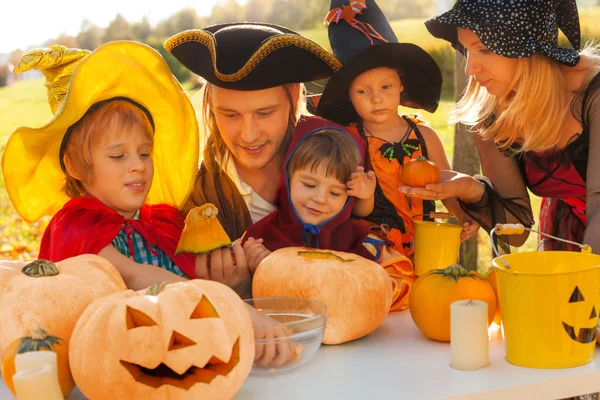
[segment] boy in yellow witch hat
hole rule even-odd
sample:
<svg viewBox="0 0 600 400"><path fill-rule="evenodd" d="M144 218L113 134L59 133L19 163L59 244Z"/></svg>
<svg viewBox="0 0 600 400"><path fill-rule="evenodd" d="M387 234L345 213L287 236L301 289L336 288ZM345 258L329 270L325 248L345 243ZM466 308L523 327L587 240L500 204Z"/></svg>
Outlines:
<svg viewBox="0 0 600 400"><path fill-rule="evenodd" d="M195 260L192 254L174 255L183 225L183 219L177 208L182 206L193 186L198 157L198 127L193 109L185 93L158 52L142 43L123 41L105 44L93 52L56 46L27 53L15 69L19 72L34 68L42 70L47 80L48 98L55 116L49 123L40 128L17 128L8 140L2 160L2 167L10 200L21 217L31 223L43 216L55 214L43 236L39 257L55 261L85 253L100 254L116 266L129 287L142 288L159 281L173 281L195 277Z"/></svg>

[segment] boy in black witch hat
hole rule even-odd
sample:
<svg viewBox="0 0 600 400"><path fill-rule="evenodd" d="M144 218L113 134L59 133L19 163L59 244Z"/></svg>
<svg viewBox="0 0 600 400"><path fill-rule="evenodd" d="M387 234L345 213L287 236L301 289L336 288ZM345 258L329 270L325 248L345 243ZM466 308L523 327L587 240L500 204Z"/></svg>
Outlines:
<svg viewBox="0 0 600 400"><path fill-rule="evenodd" d="M392 228L387 237L394 240L396 249L406 256L412 255L414 234L413 216L435 211L434 202L417 199L411 199L397 190L402 184L401 175L403 167L409 162L421 155L436 163L443 170L449 170L450 166L440 140L435 131L414 116L398 115L398 105L434 112L437 108L442 84L441 72L435 62L421 47L408 43L399 43L386 18L373 0L358 0L347 4L348 0L331 0L331 9L325 20L329 27L329 40L335 56L345 64L329 81L315 111L318 115L344 125L353 125L368 142L370 160L378 180L375 210L366 219L379 225L384 224ZM443 204L453 215L461 217L466 216L455 199L445 199ZM479 225L466 221L460 239L465 240L476 234Z"/></svg>

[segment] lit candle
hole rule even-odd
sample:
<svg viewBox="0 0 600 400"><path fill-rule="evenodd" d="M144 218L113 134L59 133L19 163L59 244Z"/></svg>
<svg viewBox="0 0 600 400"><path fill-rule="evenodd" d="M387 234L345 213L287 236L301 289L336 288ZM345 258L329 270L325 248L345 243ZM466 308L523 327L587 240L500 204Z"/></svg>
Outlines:
<svg viewBox="0 0 600 400"><path fill-rule="evenodd" d="M461 300L451 303L451 367L455 369L464 370L475 370L489 365L488 340L488 306L486 302L478 300Z"/></svg>

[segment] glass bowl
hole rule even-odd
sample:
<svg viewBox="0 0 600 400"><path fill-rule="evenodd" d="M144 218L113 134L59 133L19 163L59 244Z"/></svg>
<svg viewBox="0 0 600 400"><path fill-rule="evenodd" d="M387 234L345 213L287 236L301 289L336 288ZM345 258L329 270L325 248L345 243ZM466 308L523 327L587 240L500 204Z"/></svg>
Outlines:
<svg viewBox="0 0 600 400"><path fill-rule="evenodd" d="M321 344L326 324L326 306L323 302L316 300L291 297L279 296L275 297L250 299L243 301L282 324L289 333L289 336L274 338L256 338L257 351L261 345L263 349L270 345L281 345L287 342L294 350L294 356L284 364L280 366L268 365L264 366L255 363L251 371L251 375L271 375L285 372L295 369L308 362L318 350ZM255 332L261 326L254 326Z"/></svg>

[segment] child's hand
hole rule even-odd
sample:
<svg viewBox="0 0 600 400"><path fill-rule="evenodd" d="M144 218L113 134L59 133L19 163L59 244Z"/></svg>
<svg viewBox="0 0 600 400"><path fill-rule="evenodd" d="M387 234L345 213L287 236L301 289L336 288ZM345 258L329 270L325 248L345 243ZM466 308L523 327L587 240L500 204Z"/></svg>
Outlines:
<svg viewBox="0 0 600 400"><path fill-rule="evenodd" d="M368 199L374 196L376 185L376 180L375 173L372 171L364 172L364 168L362 166L358 166L351 175L351 179L347 183L348 189L347 193L349 196L353 196L358 199Z"/></svg>
<svg viewBox="0 0 600 400"><path fill-rule="evenodd" d="M463 228L460 236L461 242L465 241L471 238L476 235L480 227L479 223L470 219L465 219L463 223Z"/></svg>
<svg viewBox="0 0 600 400"><path fill-rule="evenodd" d="M216 281L225 284L234 289L251 278L248 268L244 251L238 243L234 243L231 247L226 247L214 250L209 253L199 254L196 257L195 267L196 277L200 279L207 279Z"/></svg>
<svg viewBox="0 0 600 400"><path fill-rule="evenodd" d="M255 271L262 260L272 252L263 245L263 238L255 239L251 237L244 243L243 247L245 254L247 263L250 274L254 275Z"/></svg>
<svg viewBox="0 0 600 400"><path fill-rule="evenodd" d="M248 307L253 326L256 341L255 354L255 364L265 367L265 366L278 367L283 365L292 360L297 359L298 356L295 343L291 339L287 339L290 335L285 326L267 315L251 307ZM280 339L278 340L270 340L269 343L262 343L259 339Z"/></svg>

